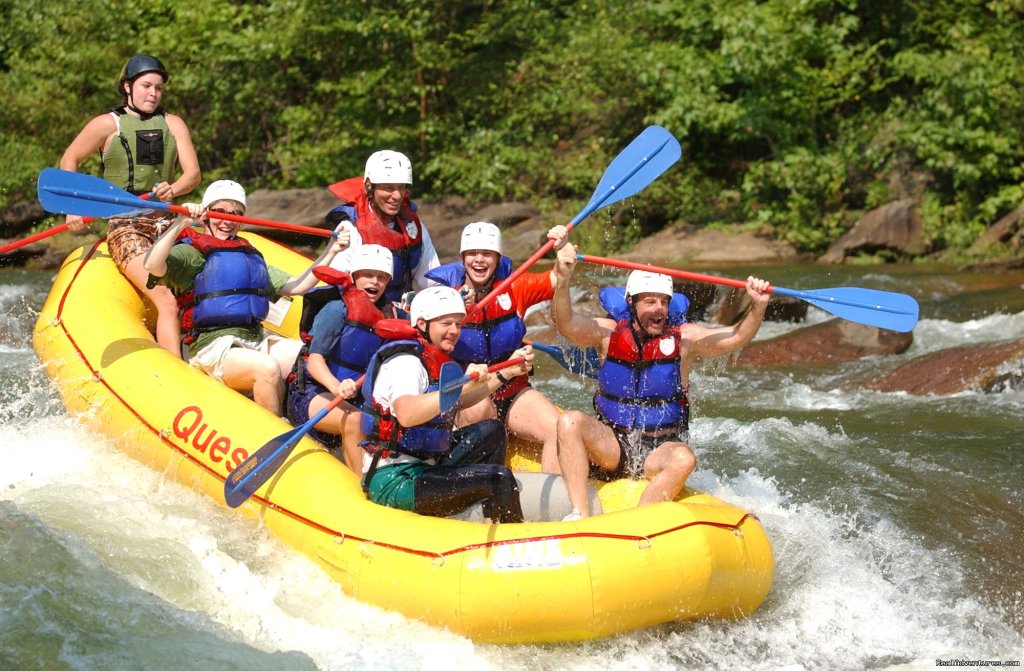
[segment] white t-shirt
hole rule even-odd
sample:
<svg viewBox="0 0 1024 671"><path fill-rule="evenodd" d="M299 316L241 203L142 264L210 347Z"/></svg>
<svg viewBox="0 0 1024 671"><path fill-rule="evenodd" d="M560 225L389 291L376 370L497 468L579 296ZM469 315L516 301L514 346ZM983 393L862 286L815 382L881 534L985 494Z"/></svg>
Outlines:
<svg viewBox="0 0 1024 671"><path fill-rule="evenodd" d="M441 265L427 228L421 224L422 232L420 261L413 274L413 288L417 291L437 283L426 278L424 274ZM350 244L348 248L335 256L329 267L345 272L351 272L352 263L356 253L363 244L361 236L354 224L346 220L341 225L350 232Z"/></svg>
<svg viewBox="0 0 1024 671"><path fill-rule="evenodd" d="M392 412L394 401L402 396L424 394L429 384L429 376L419 357L411 353L403 353L390 358L379 368L372 392L373 400L388 410Z"/></svg>
<svg viewBox="0 0 1024 671"><path fill-rule="evenodd" d="M403 353L390 358L380 367L374 385L372 395L374 401L393 414L393 404L396 399L409 395L417 395L425 393L429 384L429 376L418 356L410 353ZM397 454L389 458L381 458L378 463L378 467L386 465L415 461L421 461L409 455ZM362 471L366 474L372 460L372 456L364 450Z"/></svg>

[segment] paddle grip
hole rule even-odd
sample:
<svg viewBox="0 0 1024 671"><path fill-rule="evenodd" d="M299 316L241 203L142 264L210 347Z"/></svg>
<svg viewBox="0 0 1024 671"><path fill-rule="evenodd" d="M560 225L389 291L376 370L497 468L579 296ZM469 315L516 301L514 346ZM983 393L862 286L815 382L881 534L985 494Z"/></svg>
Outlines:
<svg viewBox="0 0 1024 671"><path fill-rule="evenodd" d="M456 380L440 389L441 392L449 392L479 378L479 372L475 372L464 375L462 378ZM488 373L493 373L522 363L526 360L522 357L515 357L488 367Z"/></svg>

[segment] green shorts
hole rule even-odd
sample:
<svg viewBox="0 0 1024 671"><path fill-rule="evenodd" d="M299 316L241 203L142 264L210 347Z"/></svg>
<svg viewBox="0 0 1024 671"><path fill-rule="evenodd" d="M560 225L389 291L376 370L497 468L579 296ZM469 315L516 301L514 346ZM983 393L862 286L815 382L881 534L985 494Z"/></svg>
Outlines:
<svg viewBox="0 0 1024 671"><path fill-rule="evenodd" d="M382 505L399 509L415 512L415 482L424 471L431 467L426 463L416 462L385 466L377 468L370 482L368 493L370 501Z"/></svg>

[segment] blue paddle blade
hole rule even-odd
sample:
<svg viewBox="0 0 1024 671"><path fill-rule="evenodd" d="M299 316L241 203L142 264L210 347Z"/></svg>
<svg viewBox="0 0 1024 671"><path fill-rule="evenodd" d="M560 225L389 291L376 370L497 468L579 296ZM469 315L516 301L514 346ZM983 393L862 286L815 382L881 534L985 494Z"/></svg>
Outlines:
<svg viewBox="0 0 1024 671"><path fill-rule="evenodd" d="M282 434L271 440L237 466L225 480L225 499L229 507L236 508L244 502L277 471L290 454L293 449L309 429L305 425Z"/></svg>
<svg viewBox="0 0 1024 671"><path fill-rule="evenodd" d="M126 217L159 209L168 210L170 204L155 200L149 201L138 197L98 177L54 168L46 168L39 175L37 186L38 200L45 211L58 214L86 216L97 218Z"/></svg>
<svg viewBox="0 0 1024 671"><path fill-rule="evenodd" d="M622 151L616 157L607 168L592 197L586 206L571 222L574 226L596 210L634 195L652 182L681 157L681 148L675 137L665 128L658 126L649 126Z"/></svg>
<svg viewBox="0 0 1024 671"><path fill-rule="evenodd" d="M237 507L246 500L278 471L287 459L298 442L333 410L345 401L342 396L336 396L330 403L315 414L304 424L273 439L240 463L225 480L225 500L230 507ZM363 377L356 381L357 386L362 382Z"/></svg>
<svg viewBox="0 0 1024 671"><path fill-rule="evenodd" d="M543 343L531 342L532 346L548 355L569 372L595 379L597 378L601 363L595 348L582 348L571 346L565 350L563 348Z"/></svg>
<svg viewBox="0 0 1024 671"><path fill-rule="evenodd" d="M915 327L919 318L919 305L915 299L905 294L853 287L842 287L804 291L774 287L772 291L775 294L795 297L806 301L825 311L850 321L898 332L911 332Z"/></svg>
<svg viewBox="0 0 1024 671"><path fill-rule="evenodd" d="M445 415L454 408L460 399L462 386L470 381L470 376L464 375L461 368L456 362L448 361L441 366L439 377L440 401L440 414Z"/></svg>

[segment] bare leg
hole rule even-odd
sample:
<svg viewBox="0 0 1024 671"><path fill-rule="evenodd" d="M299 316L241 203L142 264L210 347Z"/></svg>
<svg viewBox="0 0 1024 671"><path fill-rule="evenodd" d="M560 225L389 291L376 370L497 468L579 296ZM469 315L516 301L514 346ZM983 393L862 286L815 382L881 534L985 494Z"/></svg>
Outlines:
<svg viewBox="0 0 1024 671"><path fill-rule="evenodd" d="M291 372L299 352L302 347L302 341L281 336L275 336L270 342L268 348L268 354L278 361L282 376L285 380Z"/></svg>
<svg viewBox="0 0 1024 671"><path fill-rule="evenodd" d="M255 402L280 417L285 386L278 363L274 358L260 352L240 347L232 347L224 357L222 363L224 383L233 389L244 392L251 391Z"/></svg>
<svg viewBox="0 0 1024 671"><path fill-rule="evenodd" d="M181 334L177 303L173 294L166 286L158 285L151 289L145 288L149 274L144 267L144 254L139 254L131 259L125 267L124 274L132 283L155 307L157 311L156 338L159 345L176 356L181 357Z"/></svg>
<svg viewBox="0 0 1024 671"><path fill-rule="evenodd" d="M365 439L365 434L361 431L360 424L361 411L356 406L351 406L352 410L345 412L344 428L342 436L343 442L343 451L346 464L357 476L362 476L363 458L362 460L363 450L360 444ZM344 403L342 407L350 404Z"/></svg>
<svg viewBox="0 0 1024 671"><path fill-rule="evenodd" d="M557 420L557 449L562 475L565 481L568 494L574 510L579 511L582 517L587 517L590 513L587 487L590 461L605 469L614 469L618 464L620 456L620 448L610 428L595 418L578 411L573 410L562 414Z"/></svg>
<svg viewBox="0 0 1024 671"><path fill-rule="evenodd" d="M645 475L650 481L641 496L638 505L674 500L684 486L687 479L695 468L696 462L695 456L687 444L676 441L670 441L662 444L649 455L645 461Z"/></svg>
<svg viewBox="0 0 1024 671"><path fill-rule="evenodd" d="M561 473L557 447L557 430L556 425L561 414L557 407L540 392L531 388L526 388L519 393L513 401L507 416L507 427L510 433L520 438L534 442L540 442L543 446L541 461L541 472L556 474Z"/></svg>
<svg viewBox="0 0 1024 671"><path fill-rule="evenodd" d="M343 453L345 464L359 476L362 471L362 450L358 444L365 438L360 429L360 409L344 400L338 407L332 409L315 427L319 431L341 436L342 440ZM330 394L319 394L310 401L308 413L311 417L329 405L335 397Z"/></svg>
<svg viewBox="0 0 1024 671"><path fill-rule="evenodd" d="M497 412L491 399L488 397L468 408L464 408L458 412L455 424L456 428L463 428L487 419L497 419Z"/></svg>

